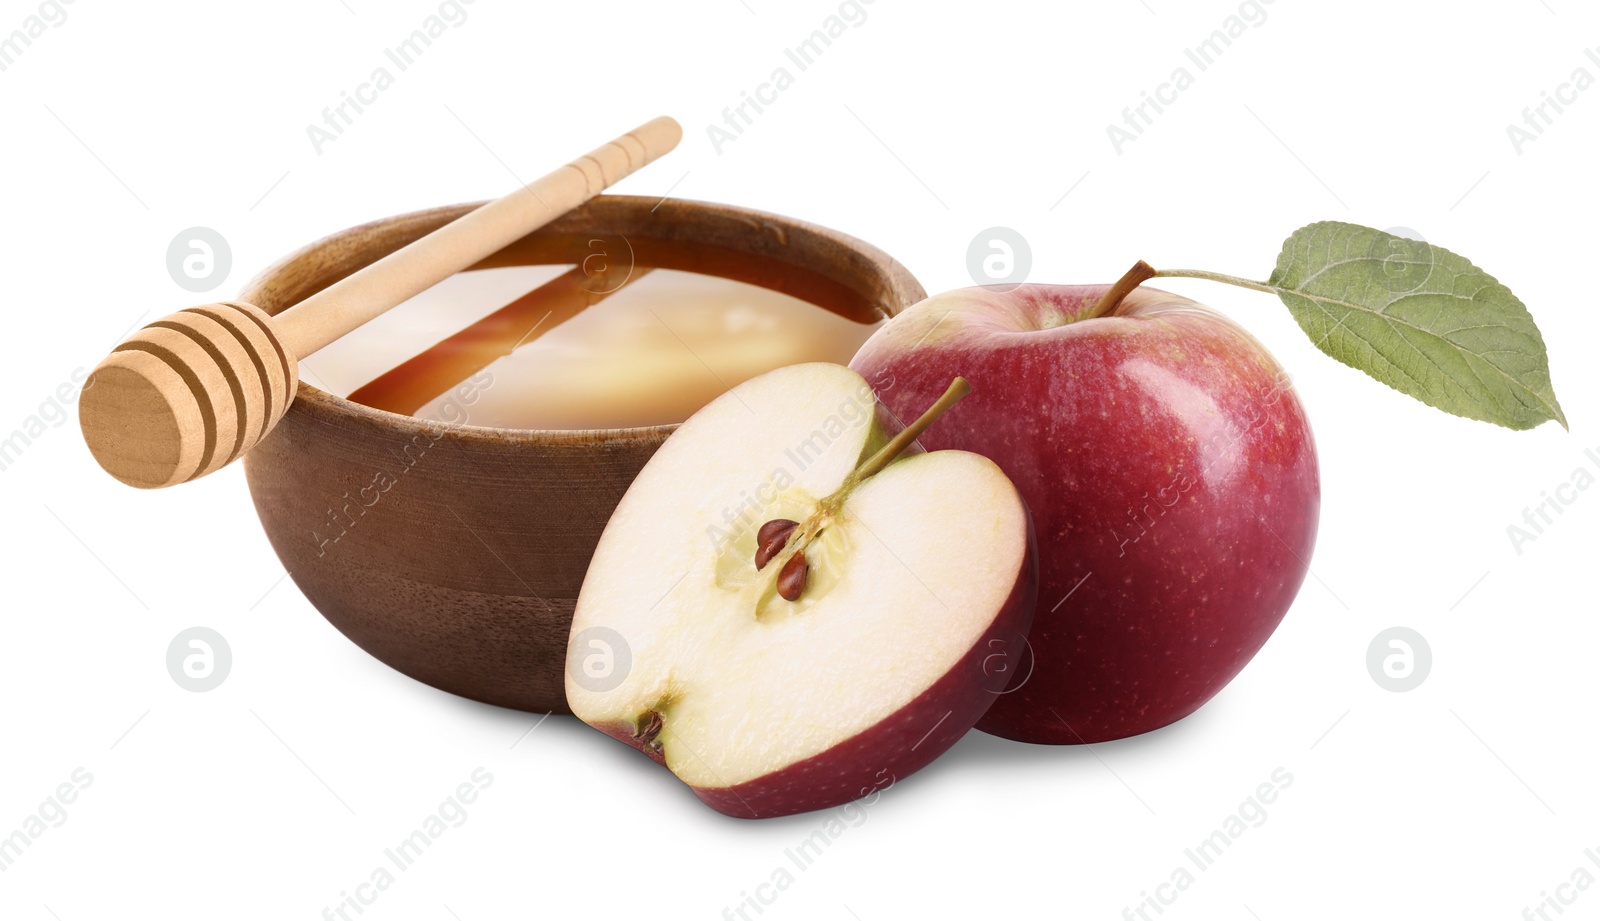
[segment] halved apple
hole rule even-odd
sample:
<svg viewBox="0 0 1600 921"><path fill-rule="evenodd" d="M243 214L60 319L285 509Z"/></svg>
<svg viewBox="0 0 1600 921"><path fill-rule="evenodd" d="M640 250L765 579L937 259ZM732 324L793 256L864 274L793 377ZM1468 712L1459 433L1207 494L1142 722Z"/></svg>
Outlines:
<svg viewBox="0 0 1600 921"><path fill-rule="evenodd" d="M666 441L625 494L599 542L577 602L569 649L566 695L576 716L666 765L708 805L733 817L771 817L839 805L905 777L941 754L984 715L1021 660L1036 587L1031 523L1017 490L995 464L973 452L910 450L917 435L966 390L961 380L924 416L900 432L862 377L840 365L813 363L782 368L747 381L698 411Z"/></svg>

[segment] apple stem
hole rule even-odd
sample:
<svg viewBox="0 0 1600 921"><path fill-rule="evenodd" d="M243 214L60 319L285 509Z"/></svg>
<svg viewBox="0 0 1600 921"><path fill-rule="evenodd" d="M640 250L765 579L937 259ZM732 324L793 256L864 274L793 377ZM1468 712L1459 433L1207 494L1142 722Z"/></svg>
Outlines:
<svg viewBox="0 0 1600 921"><path fill-rule="evenodd" d="M764 553L758 548L758 571L785 549L793 550L768 588L789 602L797 601L805 589L809 572L805 551L808 544L823 530L851 492L865 480L879 472L893 461L947 410L971 391L969 381L957 375L939 398L913 422L895 435L881 448L855 469L835 492L820 502L818 508L802 526L796 527L786 519L775 529L780 520L771 521L761 527L775 546L773 551Z"/></svg>
<svg viewBox="0 0 1600 921"><path fill-rule="evenodd" d="M1091 319L1105 317L1113 314L1126 296L1145 281L1155 276L1159 273L1145 261L1140 260L1109 288L1092 309L1082 319Z"/></svg>
<svg viewBox="0 0 1600 921"><path fill-rule="evenodd" d="M1154 272L1155 277L1170 278L1196 278L1218 282L1267 293L1277 294L1281 289L1265 282L1260 282L1229 275L1201 270L1160 270Z"/></svg>
<svg viewBox="0 0 1600 921"><path fill-rule="evenodd" d="M860 482L882 470L911 444L942 414L971 391L970 383L962 377L956 376L942 396L919 417L896 435L882 448L861 465L851 477L853 482Z"/></svg>

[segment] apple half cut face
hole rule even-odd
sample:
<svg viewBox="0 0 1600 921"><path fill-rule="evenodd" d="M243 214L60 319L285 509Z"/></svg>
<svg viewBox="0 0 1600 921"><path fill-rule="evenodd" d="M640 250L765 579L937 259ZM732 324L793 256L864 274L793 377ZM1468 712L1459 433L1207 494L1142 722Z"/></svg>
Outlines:
<svg viewBox="0 0 1600 921"><path fill-rule="evenodd" d="M711 807L738 818L770 817L834 806L881 789L927 764L975 724L1005 687L1022 654L1036 587L1030 518L1014 486L993 462L974 453L883 450L899 427L879 407L865 379L839 364L811 363L777 369L737 386L700 410L667 439L625 494L600 539L576 604L565 685L572 710L579 718L663 763Z"/></svg>

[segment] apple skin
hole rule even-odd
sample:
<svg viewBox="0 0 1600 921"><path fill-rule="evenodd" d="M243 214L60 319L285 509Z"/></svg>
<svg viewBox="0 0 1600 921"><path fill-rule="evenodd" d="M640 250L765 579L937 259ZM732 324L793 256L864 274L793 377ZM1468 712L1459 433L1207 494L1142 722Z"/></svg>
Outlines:
<svg viewBox="0 0 1600 921"><path fill-rule="evenodd" d="M766 818L830 808L873 794L923 768L956 743L1003 694L1021 661L1037 600L1037 545L1031 525L1027 539L1028 551L1010 595L979 642L941 678L893 714L827 750L752 781L721 788L690 787L706 806L736 818Z"/></svg>
<svg viewBox="0 0 1600 921"><path fill-rule="evenodd" d="M956 373L970 379L974 391L921 437L925 449L967 449L992 458L1012 480L1030 508L1039 542L1039 606L1029 637L1033 661L976 727L1018 741L1053 744L1090 743L1128 737L1168 725L1194 712L1237 675L1271 635L1297 594L1311 558L1320 506L1318 465L1309 422L1281 367L1258 341L1227 318L1191 300L1149 288L1136 288L1106 317L1089 316L1108 286L1023 285L1009 291L973 287L937 295L909 308L866 342L850 366L880 387L878 398L897 414L925 406Z"/></svg>

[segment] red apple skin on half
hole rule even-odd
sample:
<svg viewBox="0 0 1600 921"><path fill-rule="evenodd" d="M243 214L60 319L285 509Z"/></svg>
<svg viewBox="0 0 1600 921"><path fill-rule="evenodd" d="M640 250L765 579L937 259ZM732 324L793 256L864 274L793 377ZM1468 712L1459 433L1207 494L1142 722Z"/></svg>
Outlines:
<svg viewBox="0 0 1600 921"><path fill-rule="evenodd" d="M690 787L704 803L719 812L736 818L766 818L830 808L879 792L931 763L963 737L1002 694L1019 666L1037 601L1037 545L1030 525L1027 541L1028 551L1011 593L979 643L942 677L892 715L827 750L755 780L727 787ZM639 748L635 740L611 732L607 733Z"/></svg>
<svg viewBox="0 0 1600 921"><path fill-rule="evenodd" d="M1186 298L1147 288L1134 289L1109 316L1088 317L1109 286L1023 285L1009 291L975 288L943 293L914 306L872 336L850 365L869 380L893 382L878 395L897 414L925 405L955 373L970 379L974 391L920 438L926 450L963 449L988 455L1011 478L1031 510L1040 546L1038 610L1029 635L1032 659L977 726L988 733L1031 743L1090 743L1127 737L1166 726L1194 712L1236 676L1272 634L1299 591L1312 553L1320 506L1318 464L1307 417L1283 370L1261 344L1228 318Z"/></svg>

